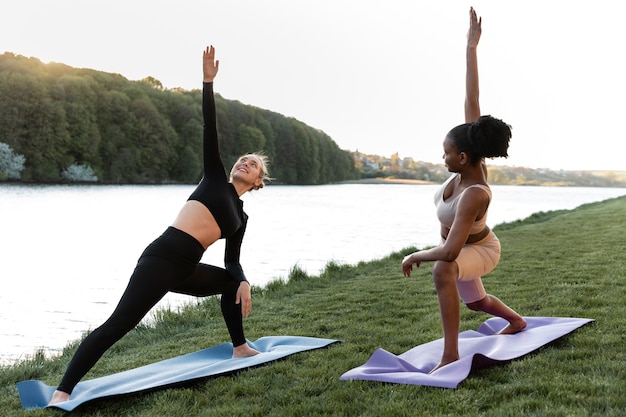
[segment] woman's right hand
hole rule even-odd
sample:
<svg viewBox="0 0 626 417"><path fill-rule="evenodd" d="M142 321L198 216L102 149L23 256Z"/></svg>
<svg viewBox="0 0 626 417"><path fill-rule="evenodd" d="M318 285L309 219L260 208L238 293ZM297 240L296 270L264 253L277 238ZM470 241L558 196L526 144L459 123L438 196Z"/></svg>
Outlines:
<svg viewBox="0 0 626 417"><path fill-rule="evenodd" d="M215 60L215 49L211 44L203 53L203 82L209 83L213 81L217 74L219 67L219 60Z"/></svg>
<svg viewBox="0 0 626 417"><path fill-rule="evenodd" d="M418 267L420 266L420 262L414 259L417 252L412 253L412 254L405 256L402 262L402 268L404 276L409 277L410 277L411 272L414 264Z"/></svg>

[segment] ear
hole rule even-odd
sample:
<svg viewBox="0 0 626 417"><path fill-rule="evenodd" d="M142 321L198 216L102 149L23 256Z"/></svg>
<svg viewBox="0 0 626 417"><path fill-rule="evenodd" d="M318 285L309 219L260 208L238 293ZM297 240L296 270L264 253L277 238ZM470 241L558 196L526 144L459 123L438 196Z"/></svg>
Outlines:
<svg viewBox="0 0 626 417"><path fill-rule="evenodd" d="M468 155L464 152L460 152L459 155L459 163L463 165L469 163L469 159Z"/></svg>

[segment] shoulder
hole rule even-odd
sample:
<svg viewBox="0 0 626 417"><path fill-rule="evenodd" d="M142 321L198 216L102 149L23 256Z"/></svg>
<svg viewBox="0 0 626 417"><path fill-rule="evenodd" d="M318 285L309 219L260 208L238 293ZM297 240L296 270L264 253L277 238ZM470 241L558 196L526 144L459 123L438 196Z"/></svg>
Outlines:
<svg viewBox="0 0 626 417"><path fill-rule="evenodd" d="M488 186L481 184L475 184L466 188L461 194L460 198L459 205L468 206L482 206L485 204L489 204L491 197L491 192Z"/></svg>
<svg viewBox="0 0 626 417"><path fill-rule="evenodd" d="M466 191L471 190L482 190L487 193L490 194L491 194L491 190L489 186L484 184L474 184L466 188Z"/></svg>

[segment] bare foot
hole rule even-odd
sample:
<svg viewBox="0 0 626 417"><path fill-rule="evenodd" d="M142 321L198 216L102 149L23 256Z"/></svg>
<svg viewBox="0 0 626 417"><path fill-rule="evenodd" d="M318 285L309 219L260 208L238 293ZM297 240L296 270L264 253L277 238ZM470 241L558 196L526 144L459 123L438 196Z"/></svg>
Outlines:
<svg viewBox="0 0 626 417"><path fill-rule="evenodd" d="M456 358L451 360L445 359L442 358L441 362L434 368L428 373L431 374L439 369L445 366L458 360L459 359L458 357Z"/></svg>
<svg viewBox="0 0 626 417"><path fill-rule="evenodd" d="M68 401L71 395L62 391L56 390L53 394L52 398L48 404L48 405L52 405L63 402Z"/></svg>
<svg viewBox="0 0 626 417"><path fill-rule="evenodd" d="M241 345L234 348L233 353L233 358L242 358L254 356L260 354L258 353L261 353L256 350L249 347L247 343L245 343Z"/></svg>
<svg viewBox="0 0 626 417"><path fill-rule="evenodd" d="M526 328L527 324L524 318L520 317L518 317L520 318L510 322L509 323L505 328L504 328L500 331L495 334L514 334L519 332Z"/></svg>

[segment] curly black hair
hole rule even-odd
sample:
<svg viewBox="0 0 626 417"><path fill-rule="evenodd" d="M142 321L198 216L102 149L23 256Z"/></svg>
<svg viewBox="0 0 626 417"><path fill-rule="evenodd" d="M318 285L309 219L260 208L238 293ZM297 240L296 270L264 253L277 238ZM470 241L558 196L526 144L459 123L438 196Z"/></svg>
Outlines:
<svg viewBox="0 0 626 417"><path fill-rule="evenodd" d="M455 127L447 135L460 152L465 152L468 156L471 164L478 164L483 158L508 157L508 147L512 135L511 131L512 127L501 120L489 115L479 116L477 121L470 123L466 123Z"/></svg>

